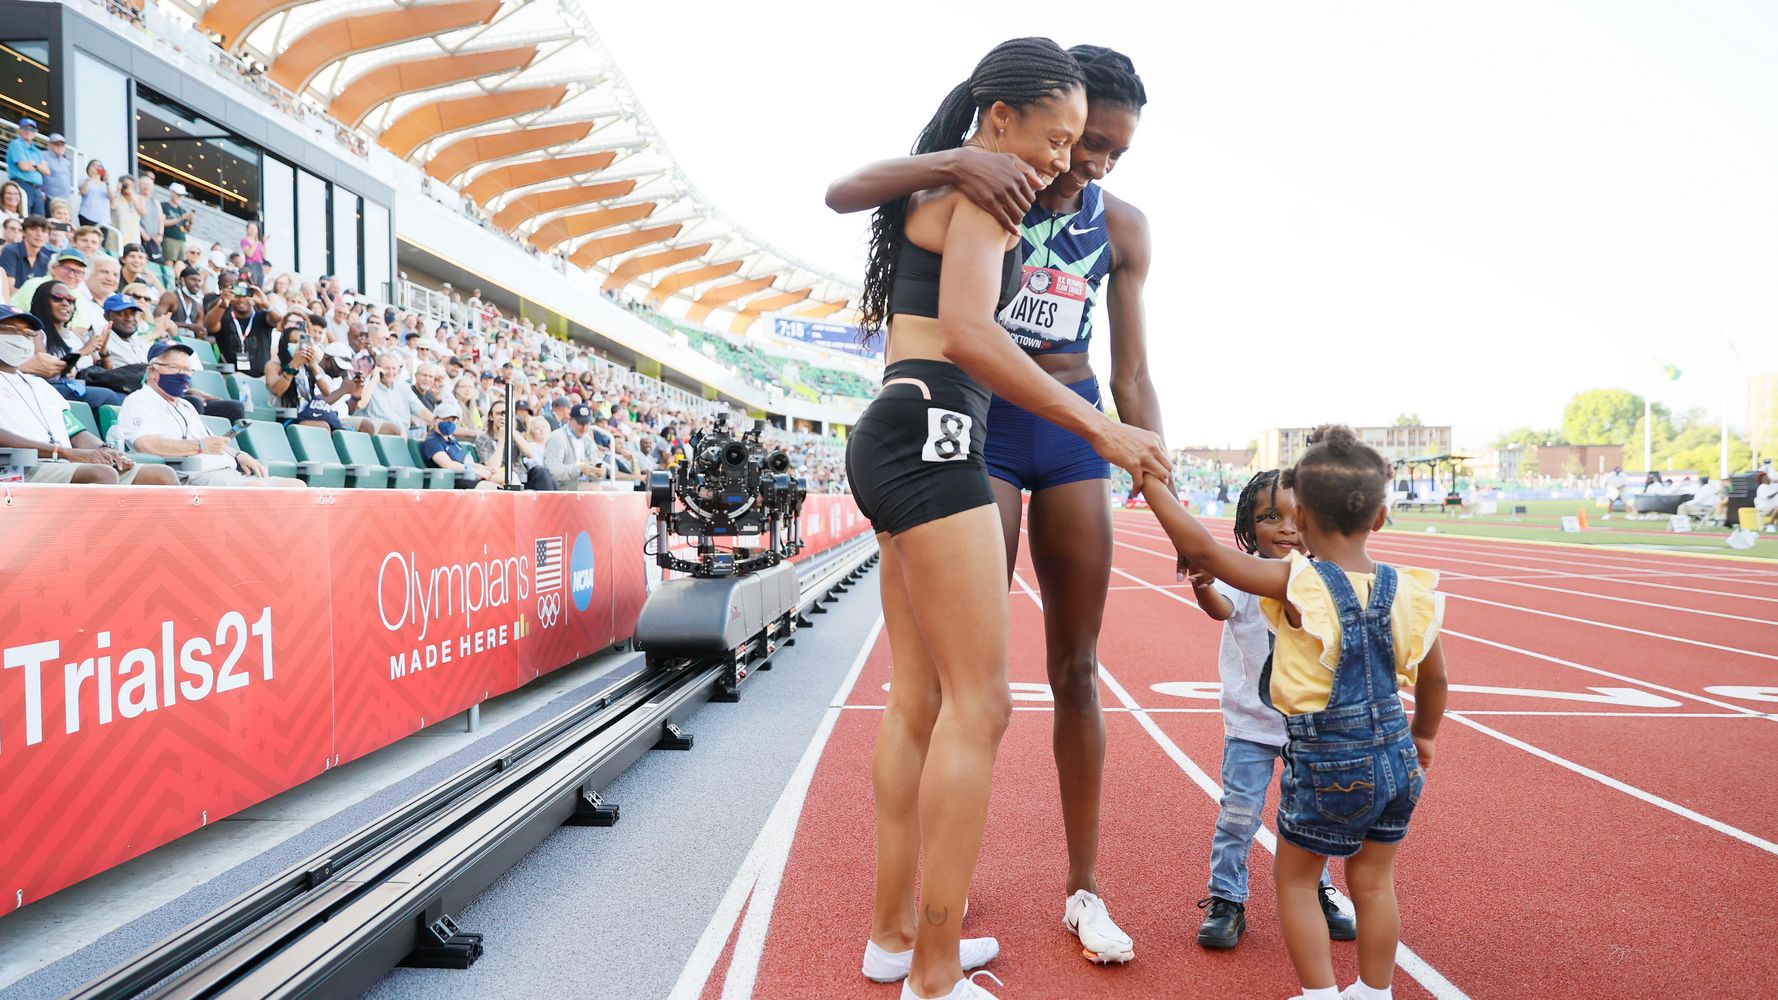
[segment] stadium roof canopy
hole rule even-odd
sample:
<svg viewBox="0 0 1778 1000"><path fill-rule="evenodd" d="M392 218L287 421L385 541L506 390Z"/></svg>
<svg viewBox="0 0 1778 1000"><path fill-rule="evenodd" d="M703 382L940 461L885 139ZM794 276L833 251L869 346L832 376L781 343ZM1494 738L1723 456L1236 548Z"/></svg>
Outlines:
<svg viewBox="0 0 1778 1000"><path fill-rule="evenodd" d="M679 300L691 322L722 325L739 334L766 312L781 311L812 317L850 317L858 286L775 247L728 218L686 178L638 98L599 39L579 0L177 0L222 47L266 67L264 75L491 212L494 224L545 252L556 251L604 276L603 288L658 303Z"/></svg>

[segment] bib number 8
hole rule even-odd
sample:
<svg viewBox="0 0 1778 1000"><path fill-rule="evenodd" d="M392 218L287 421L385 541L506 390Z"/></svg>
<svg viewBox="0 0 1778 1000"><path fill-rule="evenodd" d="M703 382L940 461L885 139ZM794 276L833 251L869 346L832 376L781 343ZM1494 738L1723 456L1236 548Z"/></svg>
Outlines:
<svg viewBox="0 0 1778 1000"><path fill-rule="evenodd" d="M928 435L922 451L923 460L929 462L944 462L966 460L969 456L969 449L971 441L972 418L965 414L934 407L927 410L928 422Z"/></svg>

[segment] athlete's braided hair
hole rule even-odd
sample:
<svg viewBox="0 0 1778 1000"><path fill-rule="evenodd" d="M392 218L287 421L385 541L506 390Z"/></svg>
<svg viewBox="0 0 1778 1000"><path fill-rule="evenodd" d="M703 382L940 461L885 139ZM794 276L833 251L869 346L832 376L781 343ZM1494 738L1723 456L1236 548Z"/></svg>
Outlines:
<svg viewBox="0 0 1778 1000"><path fill-rule="evenodd" d="M1129 57L1112 49L1101 46L1082 44L1071 47L1067 51L1079 64L1084 74L1088 100L1092 103L1104 102L1119 105L1139 112L1146 103L1146 90Z"/></svg>
<svg viewBox="0 0 1778 1000"><path fill-rule="evenodd" d="M1276 507L1277 497L1281 475L1280 470L1274 469L1261 472L1252 477L1242 489L1237 502L1233 532L1236 543L1245 553L1254 554L1258 551L1256 524L1256 511L1261 493L1268 494L1270 507Z"/></svg>
<svg viewBox="0 0 1778 1000"><path fill-rule="evenodd" d="M1391 466L1375 449L1359 440L1352 428L1342 424L1318 426L1307 439L1310 446L1295 466L1285 474L1282 485L1295 491L1299 504L1312 512L1317 526L1350 536L1367 530L1385 503Z"/></svg>
<svg viewBox="0 0 1778 1000"><path fill-rule="evenodd" d="M912 150L916 155L960 147L969 136L979 113L1000 101L1018 110L1085 84L1080 65L1055 42L1042 36L1012 39L995 46L978 64L968 79L951 90L920 134ZM890 290L894 281L897 252L905 230L908 199L904 197L881 206L874 214L871 227L869 257L860 308L867 339L887 322Z"/></svg>

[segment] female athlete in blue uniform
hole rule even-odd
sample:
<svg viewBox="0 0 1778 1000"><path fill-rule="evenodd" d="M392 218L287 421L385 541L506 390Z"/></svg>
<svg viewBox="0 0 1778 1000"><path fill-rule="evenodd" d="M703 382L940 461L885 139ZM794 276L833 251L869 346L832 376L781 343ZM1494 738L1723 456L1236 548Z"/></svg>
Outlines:
<svg viewBox="0 0 1778 1000"><path fill-rule="evenodd" d="M1104 191L1098 184L1129 147L1147 96L1129 58L1109 49L1081 44L1068 50L1085 72L1089 111L1082 137L1072 150L1071 168L1044 189L1035 171L1018 158L963 148L873 164L832 186L827 204L840 212L862 211L924 189L949 186L1021 235L1022 274L1018 292L997 313L1001 324L1041 368L1095 406L1101 406L1100 388L1087 360L1095 304L1108 276L1113 364L1111 391L1122 421L1161 434L1160 406L1148 371L1142 294L1151 252L1147 221L1137 209ZM1107 464L1083 438L996 396L990 404L985 457L1005 535L1009 577L1018 548L1022 492L1030 491L1031 553L1044 603L1048 674L1056 703L1054 738L1070 864L1063 921L1093 962L1125 962L1134 956L1131 939L1110 919L1095 877L1106 739L1096 674L1096 644L1106 599L1112 551Z"/></svg>

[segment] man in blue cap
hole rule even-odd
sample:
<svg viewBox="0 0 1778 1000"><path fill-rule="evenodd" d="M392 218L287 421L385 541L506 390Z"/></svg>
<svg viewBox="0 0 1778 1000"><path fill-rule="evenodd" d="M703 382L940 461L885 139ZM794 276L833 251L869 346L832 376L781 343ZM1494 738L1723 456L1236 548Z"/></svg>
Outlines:
<svg viewBox="0 0 1778 1000"><path fill-rule="evenodd" d="M36 146L37 124L34 119L28 117L18 120L18 135L7 145L7 165L9 178L21 184L26 192L30 214L47 215L47 202L42 189L43 181L48 168L43 151Z"/></svg>
<svg viewBox="0 0 1778 1000"><path fill-rule="evenodd" d="M33 356L42 324L34 315L0 304L0 447L34 451L39 459L33 466L11 467L25 482L151 485L177 485L176 473L167 466L134 463L127 455L106 446L80 423L59 393L41 378L21 371L18 367Z"/></svg>
<svg viewBox="0 0 1778 1000"><path fill-rule="evenodd" d="M192 404L183 397L190 390L190 376L195 364L191 348L177 341L162 341L149 349L146 384L127 397L117 417L116 432L130 449L182 462L181 475L188 486L304 487L300 479L268 476L264 465L237 448L232 438L211 434Z"/></svg>

